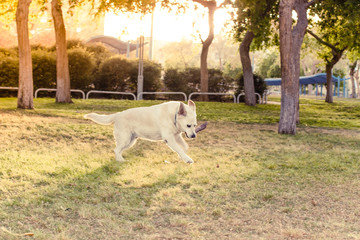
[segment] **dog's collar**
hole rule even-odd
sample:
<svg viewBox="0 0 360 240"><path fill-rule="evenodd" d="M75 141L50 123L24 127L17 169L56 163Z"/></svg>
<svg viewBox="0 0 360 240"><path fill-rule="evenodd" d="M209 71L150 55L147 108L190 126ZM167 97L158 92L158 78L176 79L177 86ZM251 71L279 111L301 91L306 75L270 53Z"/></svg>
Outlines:
<svg viewBox="0 0 360 240"><path fill-rule="evenodd" d="M174 118L174 124L176 128L177 126L177 119L178 111L177 111Z"/></svg>

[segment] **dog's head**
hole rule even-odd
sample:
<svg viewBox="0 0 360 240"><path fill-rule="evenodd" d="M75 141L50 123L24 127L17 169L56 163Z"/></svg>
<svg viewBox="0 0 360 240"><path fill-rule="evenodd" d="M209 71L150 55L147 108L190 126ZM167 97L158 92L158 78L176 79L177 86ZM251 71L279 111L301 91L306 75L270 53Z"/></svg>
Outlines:
<svg viewBox="0 0 360 240"><path fill-rule="evenodd" d="M196 107L194 102L190 100L189 100L187 105L181 102L180 101L180 106L177 115L177 121L176 119L177 126L180 131L185 133L188 138L195 138L196 134L195 129L197 124L196 115Z"/></svg>

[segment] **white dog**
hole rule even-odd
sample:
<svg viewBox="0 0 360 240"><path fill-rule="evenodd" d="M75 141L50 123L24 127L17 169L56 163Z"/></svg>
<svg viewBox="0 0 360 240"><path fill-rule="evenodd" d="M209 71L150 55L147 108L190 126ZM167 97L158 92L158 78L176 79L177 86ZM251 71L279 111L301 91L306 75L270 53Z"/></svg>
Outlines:
<svg viewBox="0 0 360 240"><path fill-rule="evenodd" d="M195 128L197 124L196 115L196 107L194 102L189 100L188 105L181 102L169 102L156 105L149 107L142 107L130 109L110 115L100 115L95 113L91 113L84 116L86 119L90 119L97 123L104 125L108 125L114 123L114 135L116 143L115 154L116 160L120 162L124 161L121 153L126 149L132 147L138 138L150 140L160 140L165 141L170 148L179 154L182 160L188 163L193 163L193 160L185 153L188 149L188 145L182 137L183 131L188 138L196 138L196 133Z"/></svg>

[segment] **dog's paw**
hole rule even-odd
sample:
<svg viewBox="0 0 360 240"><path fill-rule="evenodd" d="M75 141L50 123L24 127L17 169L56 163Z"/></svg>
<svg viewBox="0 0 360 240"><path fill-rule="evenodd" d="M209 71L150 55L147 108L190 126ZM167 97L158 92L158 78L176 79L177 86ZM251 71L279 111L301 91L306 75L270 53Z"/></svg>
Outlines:
<svg viewBox="0 0 360 240"><path fill-rule="evenodd" d="M187 159L183 159L185 163L192 164L195 162L189 157L185 158Z"/></svg>
<svg viewBox="0 0 360 240"><path fill-rule="evenodd" d="M120 156L116 156L115 158L117 162L122 163L126 162L126 160L124 158Z"/></svg>

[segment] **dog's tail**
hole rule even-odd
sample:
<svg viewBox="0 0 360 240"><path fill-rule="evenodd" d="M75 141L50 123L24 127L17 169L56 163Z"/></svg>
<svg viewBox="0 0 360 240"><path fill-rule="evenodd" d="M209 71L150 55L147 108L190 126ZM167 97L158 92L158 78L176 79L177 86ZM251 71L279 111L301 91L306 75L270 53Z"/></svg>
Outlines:
<svg viewBox="0 0 360 240"><path fill-rule="evenodd" d="M109 125L113 123L115 119L115 115L117 114L105 115L100 115L95 113L85 114L84 117L85 119L89 119L99 124L105 125Z"/></svg>

